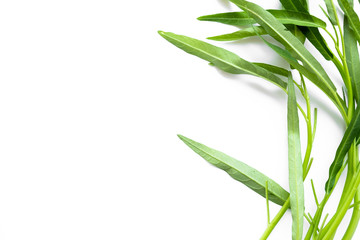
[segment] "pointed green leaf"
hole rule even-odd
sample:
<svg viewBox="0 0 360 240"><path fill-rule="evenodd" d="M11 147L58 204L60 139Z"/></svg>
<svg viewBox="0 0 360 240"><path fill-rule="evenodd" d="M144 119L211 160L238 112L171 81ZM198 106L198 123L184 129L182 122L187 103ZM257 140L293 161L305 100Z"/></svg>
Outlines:
<svg viewBox="0 0 360 240"><path fill-rule="evenodd" d="M296 54L298 59L301 60L306 67L317 76L319 81L322 82L322 86L317 86L322 89L337 106L339 106L339 102L335 87L326 72L322 66L315 58L295 36L285 28L285 26L278 21L269 13L265 10L259 6L253 3L243 0L230 0L245 11L259 23L263 27L264 27L269 34L284 45L288 49L292 50Z"/></svg>
<svg viewBox="0 0 360 240"><path fill-rule="evenodd" d="M304 26L326 28L326 23L320 19L311 15L307 13L301 13L296 11L280 10L266 10L270 13L280 22L284 24L292 24L300 26ZM210 15L202 16L198 18L198 20L205 21L211 21L230 25L239 26L248 25L256 23L254 19L253 19L245 12L228 12L226 13L222 13Z"/></svg>
<svg viewBox="0 0 360 240"><path fill-rule="evenodd" d="M302 240L303 227L304 205L304 196L303 175L303 171L301 153L300 149L301 147L300 141L299 124L297 103L296 98L294 84L291 76L289 76L288 85L288 115L287 113L288 121L288 151L289 173L290 200L292 219L293 219L292 228L292 240Z"/></svg>
<svg viewBox="0 0 360 240"><path fill-rule="evenodd" d="M342 5L346 16L348 17L349 23L354 33L354 35L357 40L360 44L360 21L358 16L348 1L349 0L338 0Z"/></svg>
<svg viewBox="0 0 360 240"><path fill-rule="evenodd" d="M244 163L233 158L221 152L194 141L181 135L178 135L180 139L194 151L202 157L211 164L227 172L231 177L240 182L244 184L251 189L262 196L266 198L266 181L268 184L268 194L269 200L282 206L289 196L289 193L285 190L278 184L274 181L260 172Z"/></svg>
<svg viewBox="0 0 360 240"><path fill-rule="evenodd" d="M247 28L228 34L220 35L219 36L209 37L208 39L212 40L221 41L233 41L238 40L249 37L256 36L257 36L257 34L263 35L267 34L267 33L263 27L259 26L255 26Z"/></svg>
<svg viewBox="0 0 360 240"><path fill-rule="evenodd" d="M288 76L290 72L287 70L283 68L276 66L264 63L256 63L254 62L252 63L263 68L275 74L287 77Z"/></svg>
<svg viewBox="0 0 360 240"><path fill-rule="evenodd" d="M355 97L357 102L359 103L360 97L360 63L358 47L356 39L353 31L350 27L348 23L348 18L346 15L344 18L344 35L345 51L345 55L348 68L351 79Z"/></svg>
<svg viewBox="0 0 360 240"><path fill-rule="evenodd" d="M330 193L334 186L337 174L338 174L343 164L344 159L354 141L359 137L360 133L360 107L357 107L357 108L353 117L349 125L346 130L342 139L337 149L334 160L330 167L329 172L329 177L326 183L325 187L326 193Z"/></svg>
<svg viewBox="0 0 360 240"><path fill-rule="evenodd" d="M327 44L325 40L322 36L317 28L309 27L299 27L300 29L317 50L323 55L326 60L330 60L333 58L333 54L327 45ZM304 5L302 0L280 0L281 4L283 5L285 9L293 11L295 11L303 13L308 13L307 5Z"/></svg>
<svg viewBox="0 0 360 240"><path fill-rule="evenodd" d="M226 72L234 74L248 74L263 78L275 84L281 88L286 90L287 83L283 80L265 69L258 66L241 58L235 54L229 51L202 41L185 36L172 33L159 31L159 34L171 43L188 53L194 55L212 63L215 66Z"/></svg>
<svg viewBox="0 0 360 240"><path fill-rule="evenodd" d="M209 15L202 16L197 18L198 20L203 21L210 21L225 24L236 26L253 25L251 24L257 23L245 12L228 12L224 13L221 13Z"/></svg>

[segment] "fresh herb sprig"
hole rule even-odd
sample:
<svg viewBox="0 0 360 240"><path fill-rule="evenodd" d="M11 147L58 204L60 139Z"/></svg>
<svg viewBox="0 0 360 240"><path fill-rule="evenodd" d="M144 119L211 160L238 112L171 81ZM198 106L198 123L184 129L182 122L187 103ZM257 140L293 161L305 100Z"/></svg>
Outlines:
<svg viewBox="0 0 360 240"><path fill-rule="evenodd" d="M336 232L346 213L351 212L352 216L342 239L352 239L360 219L360 171L358 146L360 142L360 60L358 46L360 42L360 20L354 8L354 0L337 0L341 10L336 9L333 0L324 0L326 10L321 7L325 17L329 20L332 30L328 30L325 22L309 13L308 0L280 0L283 10L266 10L254 3L244 0L229 0L243 11L221 13L199 17L200 21L209 21L241 27L238 31L208 38L217 41L232 41L252 37L258 37L276 53L289 63L288 69L264 63L249 62L232 52L197 39L168 32L159 31L160 35L174 45L188 53L203 59L222 70L234 74L248 74L262 78L276 85L287 94L288 152L289 178L289 192L273 180L248 165L225 154L181 135L178 136L183 142L207 161L228 173L231 177L247 186L266 199L267 207L268 225L259 239L267 239L286 211L290 209L292 217L292 240L309 239L327 240L334 239ZM338 110L346 126L344 134L329 169L329 175L324 188L324 197L320 202L311 179L311 184L317 209L313 214L307 213L304 204L304 182L314 161L311 156L317 123L317 109L312 109L310 99L306 85L309 80L327 96ZM342 96L339 94L332 80L318 60L304 45L307 39L325 59L333 63L343 80ZM347 167L346 178L337 209L334 215L324 214L324 209L335 188L340 177ZM304 118L306 125L307 143L304 158L301 157L299 114ZM269 201L283 206L271 221L269 213ZM305 108L296 99L296 87L305 101ZM264 39L262 35L269 35L280 44L275 45ZM333 43L328 44L322 34L327 34ZM304 234L305 220L309 225ZM340 22L340 16L344 17L343 23ZM293 79L297 71L298 79Z"/></svg>

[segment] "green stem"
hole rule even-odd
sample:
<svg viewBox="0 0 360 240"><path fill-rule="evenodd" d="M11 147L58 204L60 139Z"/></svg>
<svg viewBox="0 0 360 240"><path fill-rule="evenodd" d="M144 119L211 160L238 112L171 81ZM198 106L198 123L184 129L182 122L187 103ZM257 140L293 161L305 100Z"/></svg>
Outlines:
<svg viewBox="0 0 360 240"><path fill-rule="evenodd" d="M353 210L351 219L344 236L343 239L344 240L351 239L353 235L354 234L360 220L360 205L356 203L358 203L360 199L360 188L358 188L356 193L355 193ZM353 153L353 160L351 165L353 165L351 171L355 172L357 169L357 165L359 161L359 158L357 150L355 143L354 143L352 147L353 147L352 151L348 154ZM350 167L350 162L349 165Z"/></svg>
<svg viewBox="0 0 360 240"><path fill-rule="evenodd" d="M288 198L280 210L274 218L270 223L261 237L260 240L264 240L267 239L270 234L282 217L290 206L290 198Z"/></svg>
<svg viewBox="0 0 360 240"><path fill-rule="evenodd" d="M322 239L323 240L329 240L333 236L337 229L340 223L348 210L349 207L358 189L360 182L360 172L358 171L357 170L356 174L350 184L349 191L342 205L339 205L339 207L337 211L330 222L327 224L331 224Z"/></svg>
<svg viewBox="0 0 360 240"><path fill-rule="evenodd" d="M305 240L310 240L312 235L316 235L316 232L318 228L321 218L321 217L324 207L328 200L330 196L330 194L327 194L322 201L318 207L314 217L314 220L310 226L308 231L304 239Z"/></svg>
<svg viewBox="0 0 360 240"><path fill-rule="evenodd" d="M351 219L346 231L342 239L343 240L351 240L353 235L354 234L359 222L360 218L360 208L359 204L357 204L353 206L353 211ZM354 198L354 202L358 202L360 198L360 194L359 187Z"/></svg>

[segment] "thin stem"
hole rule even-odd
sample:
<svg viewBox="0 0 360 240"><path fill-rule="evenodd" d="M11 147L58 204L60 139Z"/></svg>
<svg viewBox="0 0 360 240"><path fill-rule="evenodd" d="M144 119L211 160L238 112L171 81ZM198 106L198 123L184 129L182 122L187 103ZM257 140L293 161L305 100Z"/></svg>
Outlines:
<svg viewBox="0 0 360 240"><path fill-rule="evenodd" d="M321 225L320 229L324 229L323 228L324 226L329 215L330 214L326 214ZM320 230L320 231L321 231L322 230Z"/></svg>
<svg viewBox="0 0 360 240"><path fill-rule="evenodd" d="M328 240L332 237L346 213L356 192L358 189L360 182L360 173L358 170L357 172L350 184L349 192L346 197L343 204L340 206L335 214L332 219L331 224L328 230L325 234L322 239L324 240Z"/></svg>
<svg viewBox="0 0 360 240"><path fill-rule="evenodd" d="M305 240L310 240L312 235L315 234L318 228L319 223L321 219L321 217L324 207L330 196L330 194L326 194L323 200L318 206L317 210L314 217L314 220L310 226L308 231L304 239Z"/></svg>
<svg viewBox="0 0 360 240"><path fill-rule="evenodd" d="M268 181L266 181L266 186L265 190L266 198L267 214L267 222L269 226L270 223L270 215L269 204L268 189Z"/></svg>
<svg viewBox="0 0 360 240"><path fill-rule="evenodd" d="M312 221L305 213L304 216L308 223L311 224Z"/></svg>
<svg viewBox="0 0 360 240"><path fill-rule="evenodd" d="M274 218L270 223L261 237L260 240L263 240L267 239L270 234L282 217L290 206L290 198L288 198L285 202L283 206L282 206L280 210Z"/></svg>
<svg viewBox="0 0 360 240"><path fill-rule="evenodd" d="M356 229L358 225L360 218L360 211L359 200L360 196L359 189L358 190L356 193L354 198L353 211L351 219L346 231L342 239L343 240L350 240L355 232Z"/></svg>
<svg viewBox="0 0 360 240"><path fill-rule="evenodd" d="M312 178L311 180L311 184L314 197L316 205L319 206L319 204L315 189Z"/></svg>
<svg viewBox="0 0 360 240"><path fill-rule="evenodd" d="M355 192L354 200L354 204L352 205L353 209L352 216L346 231L344 235L343 240L351 239L353 235L354 234L360 220L360 204L359 206L360 200L360 191L359 186L356 193ZM354 168L353 171L356 171L354 170L358 168L357 167L359 160L358 152L355 143L353 145L354 149L352 151L354 155L353 156L352 167ZM351 154L351 152L348 153ZM350 205L349 209L351 207Z"/></svg>

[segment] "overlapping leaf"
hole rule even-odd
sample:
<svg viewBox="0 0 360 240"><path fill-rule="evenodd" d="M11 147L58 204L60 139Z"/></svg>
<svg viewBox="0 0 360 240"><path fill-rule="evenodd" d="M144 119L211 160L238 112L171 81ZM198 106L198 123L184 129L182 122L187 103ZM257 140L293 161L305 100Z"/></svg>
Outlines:
<svg viewBox="0 0 360 240"><path fill-rule="evenodd" d="M208 147L200 143L194 141L179 134L179 138L194 151L202 157L207 161L213 165L227 172L231 177L240 182L244 184L248 187L262 196L266 198L266 183L268 190L268 196L269 200L282 206L289 196L289 193L273 180L266 176L260 172L244 163L233 158L221 152Z"/></svg>
<svg viewBox="0 0 360 240"><path fill-rule="evenodd" d="M338 96L336 92L336 89L326 72L322 66L315 58L295 36L286 30L285 26L278 21L277 21L275 17L259 6L253 3L243 0L230 0L237 5L245 11L252 17L263 27L264 27L269 34L284 45L286 47L296 53L298 59L301 60L306 67L317 76L318 80L315 84L326 93L333 102L338 106Z"/></svg>
<svg viewBox="0 0 360 240"><path fill-rule="evenodd" d="M234 74L248 74L263 78L275 84L286 91L287 83L283 80L269 71L252 63L245 60L241 58L235 54L229 51L224 49L196 39L185 36L172 33L159 31L159 34L174 45L190 54L194 55L212 63L215 66L226 72Z"/></svg>
<svg viewBox="0 0 360 240"><path fill-rule="evenodd" d="M317 28L309 27L299 27L300 29L309 40L319 52L323 55L325 59L330 60L334 57L331 51L327 45L326 42L322 36ZM301 0L280 0L285 9L304 13L308 13L307 5Z"/></svg>

